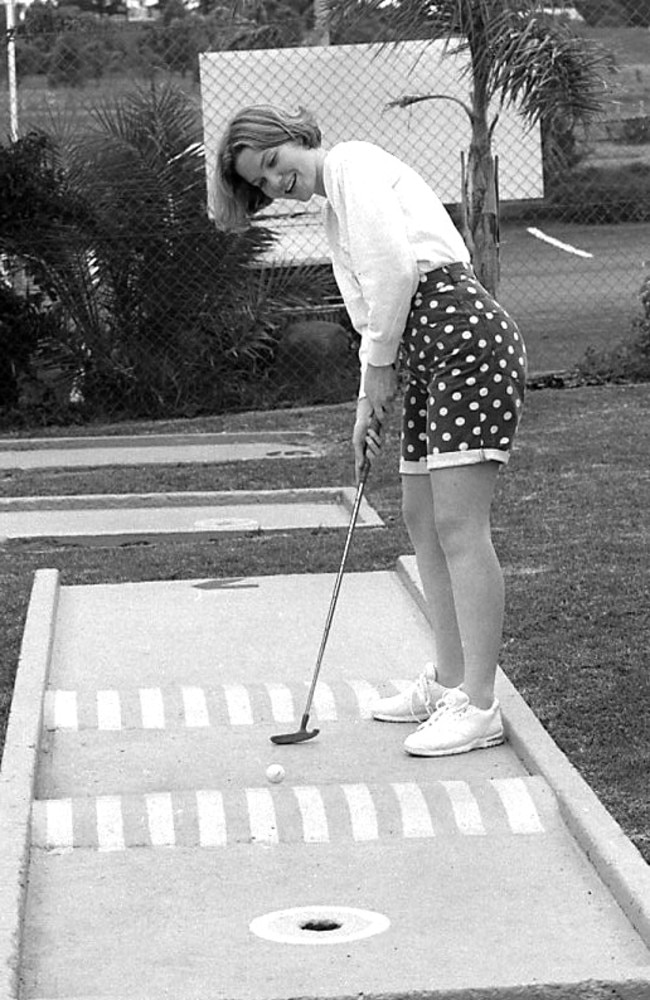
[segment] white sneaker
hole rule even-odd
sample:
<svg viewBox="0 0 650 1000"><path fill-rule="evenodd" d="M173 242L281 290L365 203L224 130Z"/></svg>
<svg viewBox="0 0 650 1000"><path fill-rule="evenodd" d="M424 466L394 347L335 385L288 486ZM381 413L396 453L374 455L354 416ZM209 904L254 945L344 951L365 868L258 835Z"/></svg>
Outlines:
<svg viewBox="0 0 650 1000"><path fill-rule="evenodd" d="M409 754L417 756L440 756L464 753L472 750L495 746L503 742L504 735L499 704L496 698L489 709L483 710L471 704L466 693L458 688L450 689L437 704L434 713L407 738L404 744L405 751Z"/></svg>
<svg viewBox="0 0 650 1000"><path fill-rule="evenodd" d="M371 705L371 711L373 718L380 721L405 723L422 722L428 719L434 711L437 703L450 689L443 686L436 680L436 671L433 663L427 663L424 670L410 687L394 696L383 698Z"/></svg>

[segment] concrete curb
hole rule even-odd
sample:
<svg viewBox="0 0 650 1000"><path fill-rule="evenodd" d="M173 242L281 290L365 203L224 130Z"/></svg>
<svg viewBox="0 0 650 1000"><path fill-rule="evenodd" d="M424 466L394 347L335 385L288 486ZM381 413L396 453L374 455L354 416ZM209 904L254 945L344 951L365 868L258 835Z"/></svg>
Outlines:
<svg viewBox="0 0 650 1000"><path fill-rule="evenodd" d="M25 624L0 773L0 933L0 999L12 1000L18 996L18 984L20 949L27 867L29 862L31 812L36 768L42 725L43 697L49 669L59 590L59 576L57 570L45 569L36 572Z"/></svg>
<svg viewBox="0 0 650 1000"><path fill-rule="evenodd" d="M642 856L576 769L558 747L504 673L499 669L497 679L497 694L502 708L507 737L522 762L532 774L538 774L545 778L557 798L562 818L579 846L587 856L597 873L645 944L650 948L650 868ZM425 613L426 606L414 557L401 557L397 564L397 575Z"/></svg>

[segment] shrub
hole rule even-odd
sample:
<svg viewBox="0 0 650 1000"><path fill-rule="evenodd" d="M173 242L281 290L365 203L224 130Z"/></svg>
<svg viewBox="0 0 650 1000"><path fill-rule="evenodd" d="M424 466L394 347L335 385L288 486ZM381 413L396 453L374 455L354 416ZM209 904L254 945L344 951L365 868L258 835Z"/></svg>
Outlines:
<svg viewBox="0 0 650 1000"><path fill-rule="evenodd" d="M623 382L643 382L650 381L650 274L643 282L640 294L642 313L634 319L630 337L605 350L588 349L584 358L577 367L579 375L586 381L590 383Z"/></svg>

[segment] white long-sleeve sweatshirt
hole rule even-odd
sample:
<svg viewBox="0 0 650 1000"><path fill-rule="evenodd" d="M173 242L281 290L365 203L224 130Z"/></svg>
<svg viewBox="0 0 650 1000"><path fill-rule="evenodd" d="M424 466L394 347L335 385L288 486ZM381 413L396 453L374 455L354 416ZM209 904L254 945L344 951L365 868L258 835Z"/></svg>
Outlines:
<svg viewBox="0 0 650 1000"><path fill-rule="evenodd" d="M361 338L360 354L362 377L368 363L378 366L392 364L396 359L413 296L421 274L449 263L470 261L469 251L440 199L416 171L376 145L362 141L348 141L335 145L326 155L323 166L323 180L327 199L322 213L335 277L352 323Z"/></svg>

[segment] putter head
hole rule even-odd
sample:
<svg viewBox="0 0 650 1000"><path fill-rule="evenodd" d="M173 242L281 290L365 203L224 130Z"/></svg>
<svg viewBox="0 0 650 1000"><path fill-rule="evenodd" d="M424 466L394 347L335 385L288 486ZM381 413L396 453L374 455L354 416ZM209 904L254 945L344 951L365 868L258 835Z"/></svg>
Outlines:
<svg viewBox="0 0 650 1000"><path fill-rule="evenodd" d="M282 745L300 743L310 740L317 736L320 730L316 728L312 730L301 729L296 732L276 735L270 737L271 742L277 745Z"/></svg>

